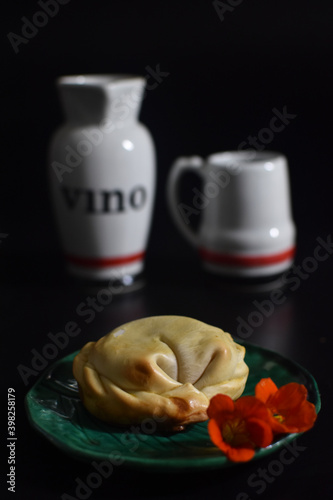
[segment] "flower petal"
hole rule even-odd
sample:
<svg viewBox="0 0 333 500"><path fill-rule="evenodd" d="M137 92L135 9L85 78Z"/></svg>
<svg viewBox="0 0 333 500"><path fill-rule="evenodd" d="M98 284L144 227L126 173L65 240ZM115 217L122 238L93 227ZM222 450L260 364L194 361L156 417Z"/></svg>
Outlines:
<svg viewBox="0 0 333 500"><path fill-rule="evenodd" d="M238 414L242 415L242 417L247 419L252 417L261 419L267 422L269 421L269 412L264 403L254 396L244 396L240 398L235 402L235 409Z"/></svg>
<svg viewBox="0 0 333 500"><path fill-rule="evenodd" d="M304 432L312 428L315 422L317 417L316 410L314 405L308 401L304 401L302 405L299 405L296 412L291 412L286 415L283 424L284 428L284 432Z"/></svg>
<svg viewBox="0 0 333 500"><path fill-rule="evenodd" d="M281 434L298 432L297 427L291 427L288 426L284 423L282 423L271 414L270 421L270 423L272 430L274 434Z"/></svg>
<svg viewBox="0 0 333 500"><path fill-rule="evenodd" d="M278 391L278 388L271 378L263 378L256 384L255 389L255 396L263 402L266 403L268 399Z"/></svg>
<svg viewBox="0 0 333 500"><path fill-rule="evenodd" d="M226 456L230 460L234 462L244 462L252 459L255 453L254 449L250 447L233 447L224 441L218 423L214 419L210 419L208 423L208 430L210 437L212 441Z"/></svg>
<svg viewBox="0 0 333 500"><path fill-rule="evenodd" d="M215 418L222 413L229 412L233 412L234 410L234 403L232 399L228 396L223 394L217 394L210 399L210 403L208 408L207 410L207 414L209 418Z"/></svg>
<svg viewBox="0 0 333 500"><path fill-rule="evenodd" d="M269 423L264 421L257 418L251 418L247 420L247 428L253 442L257 447L267 447L272 443L273 439L273 434L271 426Z"/></svg>
<svg viewBox="0 0 333 500"><path fill-rule="evenodd" d="M213 443L217 446L225 453L230 446L224 441L222 435L221 430L218 424L215 419L212 419L208 421L208 431L211 439Z"/></svg>
<svg viewBox="0 0 333 500"><path fill-rule="evenodd" d="M254 457L255 453L255 450L251 448L234 448L230 447L226 454L227 458L231 461L236 462L246 462L250 460Z"/></svg>
<svg viewBox="0 0 333 500"><path fill-rule="evenodd" d="M277 392L269 399L269 403L271 403L279 412L284 413L285 411L289 412L294 410L300 406L306 401L307 397L307 390L304 385L293 382L285 385L279 388Z"/></svg>
<svg viewBox="0 0 333 500"><path fill-rule="evenodd" d="M316 413L314 405L307 400L307 390L304 385L293 382L280 387L273 395L269 396L266 402L267 407L271 413L271 422L272 428L275 433L284 433L303 432L310 429L313 426L316 419Z"/></svg>

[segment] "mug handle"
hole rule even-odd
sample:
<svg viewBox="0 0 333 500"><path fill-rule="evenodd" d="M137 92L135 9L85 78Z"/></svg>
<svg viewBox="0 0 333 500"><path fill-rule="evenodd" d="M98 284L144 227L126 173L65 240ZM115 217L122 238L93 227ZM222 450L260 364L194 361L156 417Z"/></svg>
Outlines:
<svg viewBox="0 0 333 500"><path fill-rule="evenodd" d="M189 157L181 157L175 160L171 167L167 182L167 201L171 215L176 225L181 233L193 246L198 247L199 245L199 234L193 230L185 219L180 209L181 205L179 198L179 186L181 175L187 171L195 171L198 175L202 176L202 168L204 164L203 158L196 156Z"/></svg>

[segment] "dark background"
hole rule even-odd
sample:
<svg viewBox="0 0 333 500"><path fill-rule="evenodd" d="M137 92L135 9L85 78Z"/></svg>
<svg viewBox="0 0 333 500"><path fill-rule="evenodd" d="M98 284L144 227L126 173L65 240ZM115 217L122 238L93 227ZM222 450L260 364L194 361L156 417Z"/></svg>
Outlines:
<svg viewBox="0 0 333 500"><path fill-rule="evenodd" d="M243 1L220 17L212 1L88 1L70 0L44 27L15 53L7 37L10 32L21 35L23 15L30 20L40 8L37 1L7 2L1 12L1 94L0 233L4 234L0 241L1 301L1 331L3 351L3 390L14 386L22 400L29 387L24 387L16 369L17 363L29 364L30 349L43 347L47 331L59 331L73 316L76 306L89 292L77 288L66 275L52 217L46 174L46 154L50 136L63 120L54 81L59 75L89 73L132 73L146 76L148 67L167 74L155 89L147 92L140 117L153 135L157 153L157 186L155 210L147 258L147 288L142 292L114 301L67 351L75 350L92 337L97 338L121 322L151 314L188 314L235 333L237 315L250 312L255 294L235 295L232 288L221 286L218 290L207 287L195 253L179 235L168 214L165 199L165 184L170 165L177 156L197 154L205 156L213 152L238 148L240 143L269 125L275 108L297 115L284 130L276 134L268 147L284 153L289 161L294 219L298 228L297 263L313 254L317 237L327 238L332 229L332 92L333 4L328 1L274 0ZM327 397L325 407L329 407L332 388L329 370L332 327L330 322L332 264L331 259L320 266L253 336L253 341L291 356L313 372ZM59 498L64 491L73 494L74 477L88 474L90 469L68 459L30 430L22 403L18 404L20 447L16 498ZM258 465L232 470L227 477L203 473L201 479L186 476L176 489L174 479L158 479L160 491L149 488L155 477L133 474L137 488L128 479L128 472L122 471L94 494L94 498L198 498L212 493L221 499L225 490L232 499L242 490L248 476ZM330 420L324 412L319 427L328 431L314 431L303 438L309 450L268 489L271 499L313 498L320 483L323 489L320 498L328 498L332 460L328 459Z"/></svg>
<svg viewBox="0 0 333 500"><path fill-rule="evenodd" d="M158 160L158 180L156 210L150 248L154 254L165 253L166 243L171 237L175 244L167 248L177 253L180 242L165 210L165 179L171 163L177 156L191 154L207 155L213 152L238 148L240 143L269 125L273 108L284 109L298 116L266 146L282 152L289 158L295 220L300 231L308 233L311 246L311 235L327 230L330 210L332 85L332 20L333 8L330 2L291 1L243 1L221 20L211 1L150 2L100 1L89 2L73 0L59 7L59 12L25 44L20 44L16 55L7 37L9 32L21 35L23 15L30 20L40 8L36 1L6 3L7 15L2 18L2 33L3 69L1 78L3 161L1 171L1 231L10 235L3 250L16 251L23 248L25 253L41 252L49 255L58 245L52 223L46 179L46 151L51 134L63 120L54 83L55 78L63 74L124 72L146 75L148 66L168 74L156 88L148 92L142 107L141 120L150 129L155 141Z"/></svg>

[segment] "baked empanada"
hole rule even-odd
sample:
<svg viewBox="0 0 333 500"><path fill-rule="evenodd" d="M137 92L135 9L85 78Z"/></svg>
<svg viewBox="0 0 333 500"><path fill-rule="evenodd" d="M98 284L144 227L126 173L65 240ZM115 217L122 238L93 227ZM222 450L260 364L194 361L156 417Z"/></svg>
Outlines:
<svg viewBox="0 0 333 500"><path fill-rule="evenodd" d="M244 361L245 348L234 342L230 334L218 328L188 317L178 316L154 316L133 321L118 327L96 342L88 342L76 356L73 363L73 372L79 386L80 396L86 409L101 420L114 424L127 425L139 423L153 417L159 426L172 431L181 430L188 424L207 420L206 411L211 397L218 393L226 394L235 400L242 394L248 375L248 368Z"/></svg>

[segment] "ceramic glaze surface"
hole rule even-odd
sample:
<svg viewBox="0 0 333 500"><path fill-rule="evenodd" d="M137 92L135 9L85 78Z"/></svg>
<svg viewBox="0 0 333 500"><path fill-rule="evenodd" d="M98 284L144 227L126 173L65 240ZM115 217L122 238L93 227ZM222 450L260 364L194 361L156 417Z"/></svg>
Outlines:
<svg viewBox="0 0 333 500"><path fill-rule="evenodd" d="M54 135L51 142L49 156L49 176L55 215L64 252L70 272L85 277L96 279L116 278L126 275L135 276L143 269L145 252L149 235L155 191L155 151L150 133L137 119L143 95L145 82L143 78L120 75L81 75L60 78L57 83L67 121Z"/></svg>

